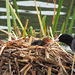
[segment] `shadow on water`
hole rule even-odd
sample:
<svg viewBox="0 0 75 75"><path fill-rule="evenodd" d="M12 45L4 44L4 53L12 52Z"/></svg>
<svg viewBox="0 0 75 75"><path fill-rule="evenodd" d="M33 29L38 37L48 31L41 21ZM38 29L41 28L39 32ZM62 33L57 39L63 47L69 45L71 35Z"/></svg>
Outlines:
<svg viewBox="0 0 75 75"><path fill-rule="evenodd" d="M29 23L28 26L33 26L35 30L36 28L36 31L39 30L40 26L39 25L37 14L35 7L34 1L30 0L29 1L23 0L19 1L21 0L17 0L17 4L19 7L18 11L20 14L20 18L24 26L26 19L29 19ZM45 0L42 1L42 0L39 1L39 0L36 2L38 7L40 6L42 11L41 10L42 15L47 15L47 25L51 26L52 24L52 20L54 12L53 13L54 8L53 10L54 6L54 2L53 4L51 0L50 3L46 3L48 2ZM62 1L64 2L62 8L62 10L61 10L58 24L57 31L60 32L60 29L62 24L66 18L68 11L71 0L64 0L66 1ZM0 27L2 29L7 29L5 30L9 29L7 27L6 19L7 21L6 11L5 4L5 0L1 0L3 1L0 0ZM2 32L0 32L0 37L1 35L0 39L2 39L6 38L6 37L5 33L4 36ZM73 34L75 34L75 26L74 24L73 30ZM57 0L56 9L58 8L58 0ZM75 6L75 2L73 7L74 9ZM72 17L71 15L70 20L71 20ZM11 19L12 19L11 15L10 18ZM13 4L12 1L11 4ZM70 21L69 22L70 25ZM71 14L72 15L72 12ZM13 27L12 28L13 30Z"/></svg>

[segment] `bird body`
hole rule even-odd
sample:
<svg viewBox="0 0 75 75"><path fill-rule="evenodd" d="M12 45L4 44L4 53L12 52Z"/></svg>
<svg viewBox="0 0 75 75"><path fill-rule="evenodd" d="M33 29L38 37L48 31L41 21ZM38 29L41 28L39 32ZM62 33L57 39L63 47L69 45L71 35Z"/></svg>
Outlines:
<svg viewBox="0 0 75 75"><path fill-rule="evenodd" d="M30 44L33 45L37 45L42 46L46 44L51 41L50 39L46 38L42 39L44 40L36 40Z"/></svg>
<svg viewBox="0 0 75 75"><path fill-rule="evenodd" d="M74 52L75 50L75 35L73 41L72 39L71 48Z"/></svg>

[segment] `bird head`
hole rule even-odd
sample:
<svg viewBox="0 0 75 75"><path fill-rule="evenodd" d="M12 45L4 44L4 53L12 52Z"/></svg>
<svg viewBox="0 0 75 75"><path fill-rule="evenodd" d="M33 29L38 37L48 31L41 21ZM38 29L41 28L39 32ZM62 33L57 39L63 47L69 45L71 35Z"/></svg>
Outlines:
<svg viewBox="0 0 75 75"><path fill-rule="evenodd" d="M46 44L47 43L52 41L48 38L44 38L43 40Z"/></svg>
<svg viewBox="0 0 75 75"><path fill-rule="evenodd" d="M64 43L70 46L71 46L71 43L73 39L70 35L66 34L60 34L56 40L55 38L55 41L59 41Z"/></svg>

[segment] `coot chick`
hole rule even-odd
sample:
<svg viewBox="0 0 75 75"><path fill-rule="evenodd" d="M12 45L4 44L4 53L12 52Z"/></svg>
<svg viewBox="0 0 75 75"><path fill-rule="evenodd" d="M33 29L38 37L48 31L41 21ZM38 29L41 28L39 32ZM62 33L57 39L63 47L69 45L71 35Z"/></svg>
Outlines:
<svg viewBox="0 0 75 75"><path fill-rule="evenodd" d="M70 47L74 52L75 50L75 35L74 38L71 36L67 34L62 34L60 35L59 35L57 39L54 41L59 41L64 43L68 45L69 47L70 45Z"/></svg>
<svg viewBox="0 0 75 75"><path fill-rule="evenodd" d="M49 38L45 38L42 40L35 40L35 41L30 44L32 45L37 45L42 46L46 44L51 41Z"/></svg>

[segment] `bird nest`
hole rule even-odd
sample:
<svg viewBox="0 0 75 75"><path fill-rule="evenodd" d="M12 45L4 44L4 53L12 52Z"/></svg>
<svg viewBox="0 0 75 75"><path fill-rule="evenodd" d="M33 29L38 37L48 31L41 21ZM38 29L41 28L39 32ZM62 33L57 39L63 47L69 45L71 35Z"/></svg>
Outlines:
<svg viewBox="0 0 75 75"><path fill-rule="evenodd" d="M51 41L49 44L50 45L42 46L37 46L39 45L34 46L34 45L32 46L30 45L32 41L39 39L40 38L36 38L32 37L30 39L28 38L21 38L17 40L15 40L4 42L0 41L0 75L62 75L60 74L65 75L69 75L71 73L71 69L73 60L73 56L69 53L64 50L59 44L59 43Z"/></svg>

